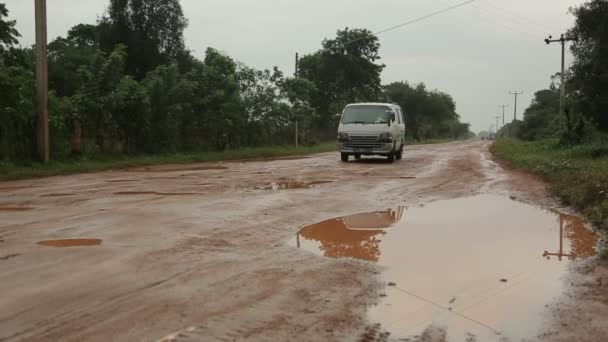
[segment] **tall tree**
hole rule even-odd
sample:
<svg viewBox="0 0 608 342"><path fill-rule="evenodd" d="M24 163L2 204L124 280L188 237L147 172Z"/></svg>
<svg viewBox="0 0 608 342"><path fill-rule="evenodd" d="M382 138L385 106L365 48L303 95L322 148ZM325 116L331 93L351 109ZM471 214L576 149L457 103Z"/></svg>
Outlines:
<svg viewBox="0 0 608 342"><path fill-rule="evenodd" d="M109 52L118 44L123 44L127 46L127 73L140 80L144 78L148 72L154 70L158 65L178 63L183 60L186 53L183 34L188 22L185 17L179 0L111 0L106 14L100 22L100 32L101 46L104 51Z"/></svg>
<svg viewBox="0 0 608 342"><path fill-rule="evenodd" d="M7 20L8 14L9 12L4 3L0 3L0 63L3 62L4 56L9 49L14 45L18 43L17 38L21 36L15 28L16 22L13 20Z"/></svg>
<svg viewBox="0 0 608 342"><path fill-rule="evenodd" d="M523 120L519 128L518 133L519 138L526 140L533 140L556 135L560 128L560 119L558 114L559 108L559 99L560 97L559 90L553 85L548 89L541 90L536 92L530 106L525 111Z"/></svg>
<svg viewBox="0 0 608 342"><path fill-rule="evenodd" d="M460 118L456 111L456 106L452 97L448 94L435 90L428 90L423 82L413 86L405 82L395 82L384 87L384 97L400 105L404 111L406 118L406 125L407 135L412 137L417 140L433 138L464 138L470 136L469 124L460 122Z"/></svg>
<svg viewBox="0 0 608 342"><path fill-rule="evenodd" d="M69 30L67 38L59 37L50 43L48 47L49 51L49 82L50 88L56 92L58 96L73 96L80 86L81 79L79 69L89 65L98 52L99 46L99 27L95 25L80 24Z"/></svg>
<svg viewBox="0 0 608 342"><path fill-rule="evenodd" d="M337 32L336 38L324 40L322 44L323 48L318 52L303 57L299 64L300 75L314 83L317 90L311 101L324 122L331 120L331 114L340 110L343 105L349 102L375 100L381 92L381 83L380 74L384 68L384 64L376 64L380 58L379 53L380 44L378 39L371 31L364 29L351 29L347 28Z"/></svg>
<svg viewBox="0 0 608 342"><path fill-rule="evenodd" d="M572 68L572 77L569 85L574 91L574 97L579 111L597 123L601 130L608 131L608 83L608 0L593 0L571 10L576 17L576 23L570 34L578 38L571 48L575 58Z"/></svg>

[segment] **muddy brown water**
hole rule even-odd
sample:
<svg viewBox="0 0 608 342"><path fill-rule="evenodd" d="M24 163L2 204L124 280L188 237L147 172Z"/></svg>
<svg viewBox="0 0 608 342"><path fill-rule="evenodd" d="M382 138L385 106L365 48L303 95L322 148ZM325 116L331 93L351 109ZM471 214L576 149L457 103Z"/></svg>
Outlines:
<svg viewBox="0 0 608 342"><path fill-rule="evenodd" d="M410 338L420 334L431 324L446 330L450 341L463 341L473 336L479 341L520 340L535 335L546 320L544 308L562 293L567 266L571 260L595 255L598 237L589 230L580 218L553 210L532 206L494 195L480 195L473 197L440 201L419 207L406 208L402 207L332 219L304 228L298 233L295 244L299 247L326 257L337 258L354 258L374 262L386 267L384 278L393 286L387 286L379 304L368 309L370 321L379 323L395 337Z"/></svg>
<svg viewBox="0 0 608 342"><path fill-rule="evenodd" d="M17 206L2 206L4 207L0 207L0 212L4 211L5 212L14 212L29 211L34 209L33 207Z"/></svg>
<svg viewBox="0 0 608 342"><path fill-rule="evenodd" d="M131 195L135 196L136 195L149 195L168 196L189 196L200 195L204 194L199 192L195 193L183 193L179 192L173 193L162 192L150 191L124 191L120 192L115 192L114 195L122 195L120 196L127 195L127 196Z"/></svg>
<svg viewBox="0 0 608 342"><path fill-rule="evenodd" d="M102 243L102 239L57 239L55 240L48 240L40 241L36 244L44 246L61 248L72 247L78 247L97 246Z"/></svg>
<svg viewBox="0 0 608 342"><path fill-rule="evenodd" d="M259 186L255 186L255 190L286 190L301 189L305 189L310 188L316 185L330 183L333 181L301 181L283 180L279 180L281 181L272 182Z"/></svg>

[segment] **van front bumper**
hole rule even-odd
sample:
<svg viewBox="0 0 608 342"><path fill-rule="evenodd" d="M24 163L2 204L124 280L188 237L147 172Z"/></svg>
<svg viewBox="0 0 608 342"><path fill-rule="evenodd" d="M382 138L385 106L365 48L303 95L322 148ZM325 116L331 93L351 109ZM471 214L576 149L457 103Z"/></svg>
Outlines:
<svg viewBox="0 0 608 342"><path fill-rule="evenodd" d="M353 144L349 142L338 142L338 148L341 153L351 154L370 155L386 155L390 154L393 150L394 143L376 143L371 146L353 146Z"/></svg>

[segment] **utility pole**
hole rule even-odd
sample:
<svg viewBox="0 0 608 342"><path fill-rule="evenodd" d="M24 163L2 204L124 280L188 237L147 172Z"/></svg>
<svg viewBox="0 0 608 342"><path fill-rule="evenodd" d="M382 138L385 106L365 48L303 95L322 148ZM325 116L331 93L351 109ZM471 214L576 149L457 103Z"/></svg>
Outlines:
<svg viewBox="0 0 608 342"><path fill-rule="evenodd" d="M499 122L500 116L497 116L495 117L496 121L496 127L497 135L500 128Z"/></svg>
<svg viewBox="0 0 608 342"><path fill-rule="evenodd" d="M565 89L565 48L566 42L576 40L576 38L571 37L567 37L563 34L561 34L560 39L553 40L551 35L545 41L547 45L558 42L561 43L561 69L560 100L560 105L559 114L561 118L565 117L565 94L566 96Z"/></svg>
<svg viewBox="0 0 608 342"><path fill-rule="evenodd" d="M504 127L505 124L505 109L509 107L509 105L500 105L499 108L502 108L502 123Z"/></svg>
<svg viewBox="0 0 608 342"><path fill-rule="evenodd" d="M39 158L43 163L47 163L50 157L49 138L49 125L48 102L48 70L47 47L47 23L46 0L35 0L35 21L36 43L36 75L37 93L38 115L38 137L37 135Z"/></svg>
<svg viewBox="0 0 608 342"><path fill-rule="evenodd" d="M509 92L509 94L514 95L515 98L514 103L514 121L518 120L517 119L517 100L519 95L523 94L523 92L513 91L514 92Z"/></svg>
<svg viewBox="0 0 608 342"><path fill-rule="evenodd" d="M295 145L297 149L299 145L299 124L297 116L296 118L296 113L294 113L295 125ZM296 79L299 77L299 55L296 51L295 60L295 71L294 75Z"/></svg>

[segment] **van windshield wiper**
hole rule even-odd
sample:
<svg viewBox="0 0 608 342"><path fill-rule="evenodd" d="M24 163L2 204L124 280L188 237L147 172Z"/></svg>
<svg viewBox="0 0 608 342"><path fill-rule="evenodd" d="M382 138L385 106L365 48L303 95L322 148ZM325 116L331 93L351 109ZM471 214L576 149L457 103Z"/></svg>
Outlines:
<svg viewBox="0 0 608 342"><path fill-rule="evenodd" d="M346 122L345 124L368 124L368 122L360 121L354 121L350 122Z"/></svg>

